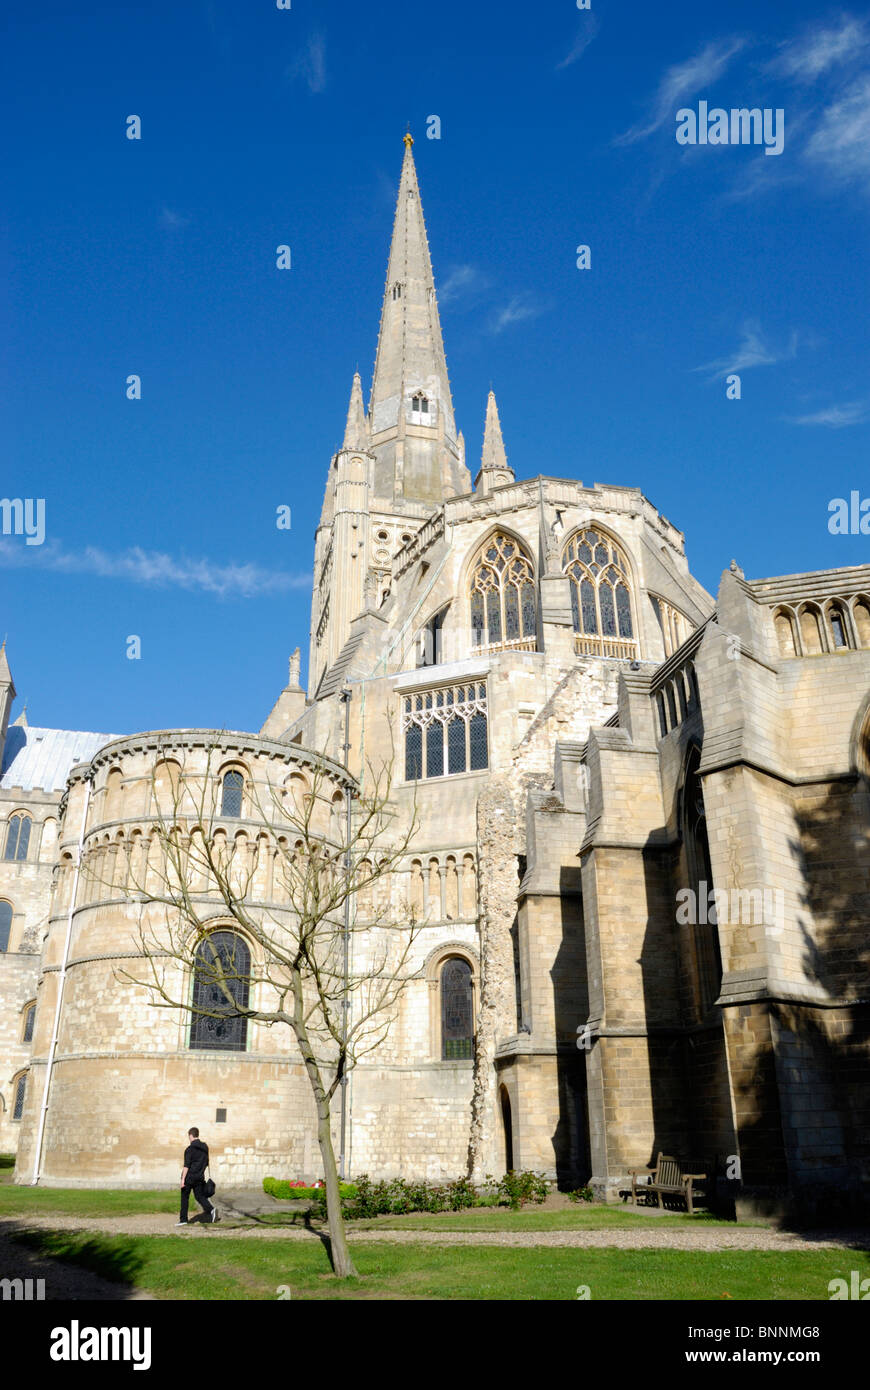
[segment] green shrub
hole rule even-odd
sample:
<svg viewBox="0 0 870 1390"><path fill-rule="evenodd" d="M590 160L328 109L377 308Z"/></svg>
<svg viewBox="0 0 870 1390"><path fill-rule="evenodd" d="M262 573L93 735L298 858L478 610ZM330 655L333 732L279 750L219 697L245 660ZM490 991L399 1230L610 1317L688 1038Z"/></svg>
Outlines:
<svg viewBox="0 0 870 1390"><path fill-rule="evenodd" d="M319 1200L322 1194L325 1205L325 1188L300 1186L293 1183L289 1180L280 1180L273 1177L266 1177L263 1181L263 1189L269 1195L282 1200ZM340 1194L343 1199L355 1197L357 1189L355 1184L349 1183L340 1183Z"/></svg>
<svg viewBox="0 0 870 1390"><path fill-rule="evenodd" d="M586 1186L574 1190L568 1193L569 1199L573 1202L594 1202L594 1194L591 1187Z"/></svg>
<svg viewBox="0 0 870 1390"><path fill-rule="evenodd" d="M505 1205L516 1211L527 1202L542 1203L549 1193L549 1185L543 1177L530 1170L518 1173L510 1169L499 1182L497 1188L500 1205Z"/></svg>

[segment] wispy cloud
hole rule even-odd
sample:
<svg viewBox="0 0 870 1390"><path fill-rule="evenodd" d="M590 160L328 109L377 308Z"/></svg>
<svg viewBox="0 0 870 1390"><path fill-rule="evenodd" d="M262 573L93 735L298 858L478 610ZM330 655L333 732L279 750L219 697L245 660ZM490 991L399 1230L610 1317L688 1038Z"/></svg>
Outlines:
<svg viewBox="0 0 870 1390"><path fill-rule="evenodd" d="M797 330L792 330L785 347L777 348L765 341L758 320L749 320L743 326L738 346L728 355L694 368L694 371L706 373L713 379L721 378L733 373L739 373L756 367L774 365L782 361L792 359L796 356L800 342L800 336Z"/></svg>
<svg viewBox="0 0 870 1390"><path fill-rule="evenodd" d="M870 190L870 73L864 73L847 87L823 112L816 128L808 141L805 153L807 159L821 166L834 181L841 183L857 182Z"/></svg>
<svg viewBox="0 0 870 1390"><path fill-rule="evenodd" d="M589 11L588 17L583 20L577 33L574 43L565 58L556 65L556 70L560 70L573 64L579 59L597 35L600 25L596 16Z"/></svg>
<svg viewBox="0 0 870 1390"><path fill-rule="evenodd" d="M862 423L870 418L870 404L866 401L856 401L827 407L806 415L795 417L786 417L789 423L801 426L822 426L836 429Z"/></svg>
<svg viewBox="0 0 870 1390"><path fill-rule="evenodd" d="M709 43L689 59L666 70L659 84L650 113L645 122L638 123L616 139L616 144L629 144L647 137L657 130L668 120L673 120L677 109L684 99L717 80L724 72L734 57L746 44L743 38L730 38Z"/></svg>
<svg viewBox="0 0 870 1390"><path fill-rule="evenodd" d="M460 299L479 294L490 288L490 282L480 270L469 264L460 264L450 269L438 292L438 301L441 306Z"/></svg>
<svg viewBox="0 0 870 1390"><path fill-rule="evenodd" d="M189 225L190 219L164 205L161 210L160 217L160 222L163 227L170 229L183 229Z"/></svg>
<svg viewBox="0 0 870 1390"><path fill-rule="evenodd" d="M490 326L493 333L499 333L512 324L526 320L538 317L545 312L544 306L534 299L533 295L526 293L521 293L511 297L507 304L495 314Z"/></svg>
<svg viewBox="0 0 870 1390"><path fill-rule="evenodd" d="M777 75L803 83L811 83L834 67L848 63L861 55L870 45L870 30L865 19L843 14L835 25L818 27L805 31L801 36L780 45L778 54L767 66L767 70Z"/></svg>
<svg viewBox="0 0 870 1390"><path fill-rule="evenodd" d="M310 587L310 576L267 570L252 563L235 563L220 565L206 559L177 558L161 552L147 551L137 547L113 554L96 547L87 547L79 551L65 550L59 543L38 547L26 547L9 540L0 540L0 568L34 567L67 573L91 574L98 577L157 587L173 587L210 593L223 597L251 598Z"/></svg>
<svg viewBox="0 0 870 1390"><path fill-rule="evenodd" d="M319 32L313 32L309 37L304 47L287 70L287 75L292 79L301 78L305 80L311 92L316 93L323 91L327 83L325 53L325 36Z"/></svg>

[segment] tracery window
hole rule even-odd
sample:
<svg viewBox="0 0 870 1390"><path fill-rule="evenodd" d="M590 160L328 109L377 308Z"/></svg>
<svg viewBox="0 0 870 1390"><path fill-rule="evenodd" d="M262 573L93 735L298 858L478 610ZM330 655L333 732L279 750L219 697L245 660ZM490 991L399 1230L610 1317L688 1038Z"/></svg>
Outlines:
<svg viewBox="0 0 870 1390"><path fill-rule="evenodd" d="M248 1007L250 980L250 952L244 940L234 932L218 931L210 934L201 944L196 953L193 994L193 1010L189 1047L196 1050L216 1050L245 1051L247 1042L247 1019L237 1011Z"/></svg>
<svg viewBox="0 0 870 1390"><path fill-rule="evenodd" d="M12 905L7 901L0 901L0 954L8 952L13 912Z"/></svg>
<svg viewBox="0 0 870 1390"><path fill-rule="evenodd" d="M23 1071L13 1082L13 1094L14 1096L12 1117L13 1121L20 1121L23 1115L26 1087L27 1073Z"/></svg>
<svg viewBox="0 0 870 1390"><path fill-rule="evenodd" d="M229 817L241 817L244 785L244 777L240 771L233 769L224 774L222 785L221 815Z"/></svg>
<svg viewBox="0 0 870 1390"><path fill-rule="evenodd" d="M402 725L405 739L405 779L410 781L486 769L488 765L488 742L486 686L484 682L470 682L403 697Z"/></svg>
<svg viewBox="0 0 870 1390"><path fill-rule="evenodd" d="M601 655L611 657L633 657L637 650L633 621L629 566L626 557L615 541L601 531L590 527L575 533L569 540L563 552L563 569L570 579L571 597L576 650L579 655Z"/></svg>
<svg viewBox="0 0 870 1390"><path fill-rule="evenodd" d="M10 818L8 825L4 857L5 861L21 861L26 860L30 841L32 822L30 816L23 813L17 813Z"/></svg>
<svg viewBox="0 0 870 1390"><path fill-rule="evenodd" d="M650 594L649 597L663 637L665 659L673 654L683 643L694 629L694 625L677 609L656 595Z"/></svg>
<svg viewBox="0 0 870 1390"><path fill-rule="evenodd" d="M451 957L442 966L440 978L441 1010L442 1060L463 1060L472 1058L474 1049L473 1014L472 969L468 961L461 957Z"/></svg>
<svg viewBox="0 0 870 1390"><path fill-rule="evenodd" d="M497 650L508 648L536 651L537 607L533 565L530 557L517 541L498 531L485 544L471 570L470 589L472 644L475 649Z"/></svg>

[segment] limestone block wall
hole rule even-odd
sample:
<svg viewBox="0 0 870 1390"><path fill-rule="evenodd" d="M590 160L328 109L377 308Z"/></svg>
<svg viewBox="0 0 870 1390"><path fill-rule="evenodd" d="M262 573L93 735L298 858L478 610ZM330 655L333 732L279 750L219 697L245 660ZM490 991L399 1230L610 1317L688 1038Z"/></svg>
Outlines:
<svg viewBox="0 0 870 1390"><path fill-rule="evenodd" d="M3 953L0 957L0 1084L0 1153L13 1153L17 1152L21 1123L13 1120L14 1103L17 1077L29 1066L31 1045L23 1041L24 1017L25 1006L36 997L39 968L39 959L35 955ZM32 1081L28 1079L28 1089L32 1088Z"/></svg>

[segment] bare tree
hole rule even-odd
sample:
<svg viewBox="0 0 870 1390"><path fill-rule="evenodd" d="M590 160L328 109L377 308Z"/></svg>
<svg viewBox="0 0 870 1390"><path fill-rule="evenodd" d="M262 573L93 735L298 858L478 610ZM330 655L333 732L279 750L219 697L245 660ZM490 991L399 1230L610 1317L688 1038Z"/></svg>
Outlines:
<svg viewBox="0 0 870 1390"><path fill-rule="evenodd" d="M394 879L417 827L416 807L401 830L391 801L392 765L368 768L366 793L354 785L336 791L336 766L313 755L309 760L310 780L300 796L272 784L245 787L250 814L234 825L219 809L212 748L205 768L158 787L152 773L153 827L149 846L128 866L126 894L141 903L136 945L147 965L140 975L118 970L117 977L148 989L156 1006L178 1010L218 1033L239 1019L291 1029L312 1088L324 1174L332 1266L339 1278L356 1274L348 1251L331 1125L333 1102L352 1065L386 1039L404 986L412 976L411 953L419 928L410 905L399 900ZM229 842L227 829L256 837Z"/></svg>

